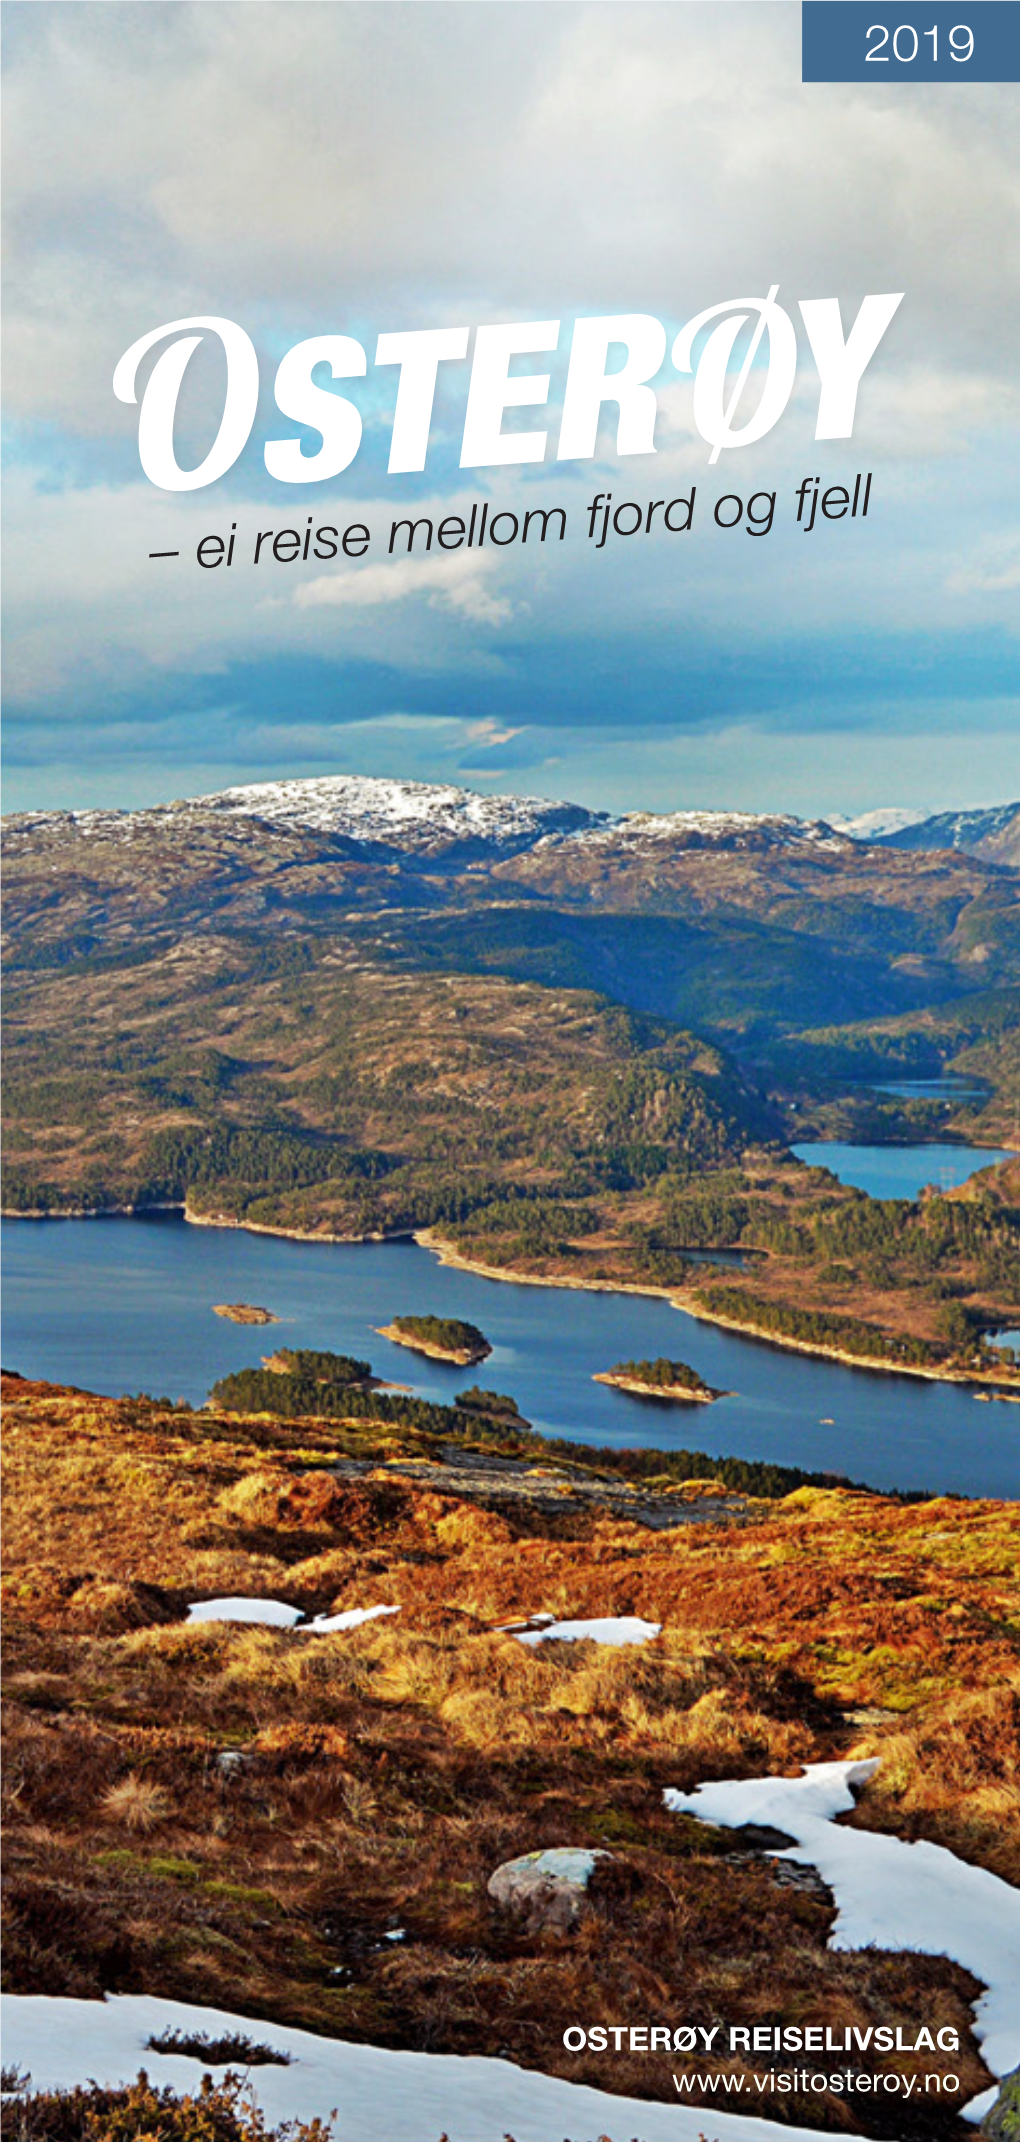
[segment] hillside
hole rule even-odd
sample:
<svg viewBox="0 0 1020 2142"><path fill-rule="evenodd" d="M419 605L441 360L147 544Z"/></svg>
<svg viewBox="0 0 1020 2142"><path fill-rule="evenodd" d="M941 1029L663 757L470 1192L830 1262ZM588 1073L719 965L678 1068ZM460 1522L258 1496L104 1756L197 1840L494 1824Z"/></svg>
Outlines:
<svg viewBox="0 0 1020 2142"><path fill-rule="evenodd" d="M860 1120L877 1140L956 1131L1011 1144L1020 951L1018 877L962 854L862 847L821 823L699 812L610 820L556 805L347 778L240 791L137 813L43 814L10 822L6 835L6 1210L23 1213L185 1202L190 1215L344 1237L427 1229L488 1268L691 1290L690 1249L747 1248L755 1268L735 1277L756 1328L783 1303L843 1334L852 1316L863 1355L971 1370L983 1330L1015 1323L1020 1292L1015 1195L1007 1175L961 1216L901 1206L858 1220L859 1197L791 1162L785 1138ZM860 1083L918 1063L924 1076L964 1062L987 1083L987 1097L957 1105L860 1096Z"/></svg>
<svg viewBox="0 0 1020 2142"><path fill-rule="evenodd" d="M398 1433L369 1419L248 1418L6 1382L6 1984L17 1991L94 1996L105 1990L157 1993L378 2045L491 2055L640 2097L673 2095L667 2063L567 2055L561 2029L578 2015L634 2013L915 2026L924 2014L960 2029L962 2054L945 2056L969 2096L987 2082L971 2031L976 1982L946 1959L879 1949L831 1950L832 1899L815 1874L762 1856L760 1842L671 1812L663 1791L855 1755L880 1756L853 1824L943 1843L965 1860L1015 1879L1017 1512L999 1504L926 1503L806 1488L777 1501L722 1495L710 1480L675 1489L671 1528L649 1531L634 1488L629 1517L584 1493L550 1460L536 1498L493 1510L463 1496L452 1464L394 1466ZM545 1846L609 1850L577 1932L515 1922L488 1895L495 1867ZM903 2109L860 2096L849 2114L795 2093L784 2109L808 2126L902 2135ZM639 1642L533 1641L544 1617L645 1626ZM277 1627L186 1618L195 1601L278 1601ZM956 2111L927 2096L912 2109L912 2136L958 2136ZM340 1617L332 1629L282 1625L304 1616Z"/></svg>
<svg viewBox="0 0 1020 2142"><path fill-rule="evenodd" d="M139 812L46 813L9 820L5 828L7 956L16 970L136 955L154 939L227 932L265 939L342 935L375 958L604 992L619 1002L734 1041L854 1018L896 1015L977 990L1020 983L1017 878L963 854L860 845L820 823L728 813L635 814L615 821L573 808L394 783L340 779L277 784Z"/></svg>
<svg viewBox="0 0 1020 2142"><path fill-rule="evenodd" d="M252 1200L274 1198L277 1221L345 1233L385 1232L459 1215L499 1191L524 1198L628 1186L670 1164L709 1170L735 1159L750 1138L773 1127L767 1112L720 1051L661 1022L641 1020L590 995L475 977L417 976L370 964L346 943L256 948L228 936L185 937L130 963L40 970L21 978L8 1006L8 1200L62 1203L119 1204L184 1198L258 1220L272 1216Z"/></svg>

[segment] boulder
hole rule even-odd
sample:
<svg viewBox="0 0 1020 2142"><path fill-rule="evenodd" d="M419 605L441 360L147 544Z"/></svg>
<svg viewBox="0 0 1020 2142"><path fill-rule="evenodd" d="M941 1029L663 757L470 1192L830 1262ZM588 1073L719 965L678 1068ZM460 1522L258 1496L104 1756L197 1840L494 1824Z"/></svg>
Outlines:
<svg viewBox="0 0 1020 2142"><path fill-rule="evenodd" d="M544 1931L571 1932L589 1908L587 1889L598 1862L611 1862L614 1855L601 1849L551 1848L525 1854L498 1867L488 1880L488 1894L496 1904L521 1919L525 1931L533 1933Z"/></svg>

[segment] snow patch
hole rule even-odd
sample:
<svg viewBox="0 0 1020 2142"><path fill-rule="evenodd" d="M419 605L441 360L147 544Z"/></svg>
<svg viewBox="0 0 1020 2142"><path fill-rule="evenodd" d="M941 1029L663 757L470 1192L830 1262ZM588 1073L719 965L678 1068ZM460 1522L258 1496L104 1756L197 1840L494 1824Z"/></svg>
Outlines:
<svg viewBox="0 0 1020 2142"><path fill-rule="evenodd" d="M372 1607L350 1609L331 1616L320 1615L306 1622L302 1610L278 1601L239 1596L215 1599L189 1605L187 1619L191 1622L222 1622L251 1624L298 1630L300 1634L326 1634L351 1629L377 1617L395 1614L401 1610L395 1605L377 1605Z"/></svg>
<svg viewBox="0 0 1020 2142"><path fill-rule="evenodd" d="M29 2073L36 2088L68 2088L91 2079L108 2088L133 2082L143 2066L154 2084L195 2090L204 2068L200 2059L153 2053L148 2042L168 2030L216 2037L242 2032L288 2056L287 2068L261 2066L250 2073L251 2093L269 2123L326 2117L336 2108L335 2142L422 2142L445 2133L455 2142L500 2142L509 2131L517 2142L551 2142L562 2136L610 2136L617 2142L639 2134L642 2142L698 2142L706 2126L706 2108L637 2100L520 2069L505 2059L389 2050L324 2037L240 2015L149 1996L117 1995L98 2002L62 1997L4 1995L0 2004L6 2061ZM776 2123L712 2108L710 2133L721 2142L778 2142ZM784 2125L782 2142L821 2142L812 2129Z"/></svg>
<svg viewBox="0 0 1020 2142"><path fill-rule="evenodd" d="M263 1625L281 1628L291 1628L302 1619L302 1610L278 1601L238 1596L214 1599L193 1604L188 1607L188 1621L193 1622L228 1622Z"/></svg>
<svg viewBox="0 0 1020 2142"><path fill-rule="evenodd" d="M622 1646L644 1643L659 1635L662 1626L634 1617L617 1617L584 1621L551 1621L543 1627L507 1630L520 1642L532 1647L546 1641L573 1641L590 1640L603 1645ZM536 1616L535 1621L545 1618Z"/></svg>
<svg viewBox="0 0 1020 2142"><path fill-rule="evenodd" d="M809 1765L798 1779L778 1777L702 1785L689 1794L667 1788L663 1799L670 1808L728 1828L752 1824L776 1828L795 1839L794 1845L771 1855L815 1867L833 1893L838 1908L829 1946L845 1951L872 1947L950 1957L975 1975L988 1989L975 2006L975 2030L987 2068L1000 2079L1020 2062L1020 1892L986 1870L965 1864L946 1848L924 1841L909 1843L892 1836L835 1825L835 1817L854 1808L853 1785L865 1783L879 1766L876 1760ZM981 2119L989 2101L987 2092L963 2109L967 2118Z"/></svg>
<svg viewBox="0 0 1020 2142"><path fill-rule="evenodd" d="M377 1605L372 1607L350 1609L331 1616L316 1616L299 1630L301 1634L324 1634L351 1629L375 1618L400 1613L399 1605Z"/></svg>
<svg viewBox="0 0 1020 2142"><path fill-rule="evenodd" d="M427 853L457 845L514 852L550 833L565 834L604 822L608 815L566 802L530 797L484 795L454 786L384 778L341 775L240 785L206 795L131 812L122 810L44 811L11 814L4 822L5 834L114 838L123 845L148 832L186 839L191 825L215 817L305 829L402 850Z"/></svg>

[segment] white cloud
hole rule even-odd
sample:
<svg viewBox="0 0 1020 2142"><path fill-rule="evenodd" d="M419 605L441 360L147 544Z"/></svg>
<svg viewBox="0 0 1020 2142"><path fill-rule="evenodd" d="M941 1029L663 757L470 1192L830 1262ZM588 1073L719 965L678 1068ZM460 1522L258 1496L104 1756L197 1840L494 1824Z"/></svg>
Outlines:
<svg viewBox="0 0 1020 2142"><path fill-rule="evenodd" d="M10 409L123 440L126 418L109 391L115 358L143 328L192 312L228 313L260 336L383 327L636 308L681 320L703 305L779 280L781 298L839 294L849 306L867 290L907 292L882 360L992 373L1013 359L1010 305L1020 205L1014 91L1010 85L802 86L797 0L599 5L413 5L188 4L83 4L24 11L11 34L6 97L8 262L7 387Z"/></svg>
<svg viewBox="0 0 1020 2142"><path fill-rule="evenodd" d="M6 51L7 401L11 416L40 422L36 461L8 481L8 661L11 686L62 722L94 684L144 701L149 680L295 655L457 674L480 685L516 661L520 701L500 696L498 725L473 739L481 757L542 716L544 650L574 641L583 661L629 636L636 650L674 636L680 720L686 650L845 633L920 633L999 624L1016 568L995 534L1016 519L1008 446L1019 417L1012 315L1020 165L1011 85L885 89L800 84L798 0L687 0L685 5L374 4L307 5L80 0L80 5L11 9ZM498 473L499 504L564 502L570 526L565 544L399 560L379 555L407 493L372 474L384 403L377 393L352 479L288 501L260 468L259 429L234 481L171 499L139 479L134 412L111 395L115 359L144 328L192 313L226 313L253 333L266 381L289 341L331 328L373 343L383 328L551 315L564 322L549 404L552 455L570 322L579 311L646 310L677 326L700 308L775 281L795 321L797 298L839 294L847 322L866 291L904 289L904 302L862 383L854 441L813 445L817 387L805 345L793 404L773 435L710 470L685 379L662 389L658 455L619 463L610 425L596 462ZM251 562L250 531L305 512L335 520L348 504L374 531L370 556L302 580L311 567ZM586 504L599 487L621 499L671 498L699 485L695 532L589 545ZM809 468L842 483L858 467L876 470L871 519L805 536L792 526L793 487ZM455 464L465 377L452 365L428 468L449 512L467 490ZM758 541L711 526L713 497L764 487L779 490L775 532ZM230 573L194 567L197 540L236 518L249 547ZM218 390L215 366L189 390L191 425L207 420ZM92 488L71 488L60 433L79 443ZM174 545L179 561L150 564L148 551Z"/></svg>
<svg viewBox="0 0 1020 2142"><path fill-rule="evenodd" d="M978 593L998 594L1010 592L1020 588L1020 532L995 544L985 545L980 552L949 575L945 586L950 592L967 594Z"/></svg>
<svg viewBox="0 0 1020 2142"><path fill-rule="evenodd" d="M374 608L404 601L425 593L429 600L480 624L497 625L506 622L513 613L509 600L494 593L489 585L496 560L478 553L458 552L448 556L384 562L358 568L351 572L320 576L297 589L292 600L299 609L326 607Z"/></svg>
<svg viewBox="0 0 1020 2142"><path fill-rule="evenodd" d="M465 740L482 749L495 749L526 733L523 727L503 727L490 717L468 725L465 731Z"/></svg>

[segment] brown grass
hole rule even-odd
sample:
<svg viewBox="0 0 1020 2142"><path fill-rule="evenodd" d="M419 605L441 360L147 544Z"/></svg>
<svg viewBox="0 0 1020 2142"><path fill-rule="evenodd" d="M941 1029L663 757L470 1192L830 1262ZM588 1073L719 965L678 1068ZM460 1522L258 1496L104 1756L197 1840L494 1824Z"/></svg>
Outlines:
<svg viewBox="0 0 1020 2142"><path fill-rule="evenodd" d="M964 2033L961 2101L985 2081L969 2029L974 1982L944 1959L828 1950L831 1909L816 1887L792 1887L738 1839L666 1812L662 1789L872 1751L883 1761L853 1820L939 1841L1014 1880L1019 1874L1020 1597L1015 1508L944 1501L915 1506L849 1493L803 1491L731 1528L701 1524L662 1534L586 1513L531 1531L378 1470L351 1483L321 1471L337 1432L320 1423L230 1419L13 1385L7 1431L7 1976L18 1990L91 1995L110 1989L151 1991L385 2044L495 2054L635 2095L671 2095L667 2063L565 2054L560 2034L576 2018L903 2022L933 2015ZM497 1863L540 1845L605 1845L613 1854L579 1934L524 1936L492 1908L485 1885ZM227 1592L271 1594L317 1612L392 1602L401 1614L331 1637L183 1621L187 1600ZM632 1613L664 1624L661 1637L641 1649L522 1645L494 1624L541 1610L577 1616ZM904 2115L858 2099L869 2132L906 2134ZM956 2132L953 2116L917 2099L916 2133ZM821 2100L789 2097L787 2117L817 2126Z"/></svg>

